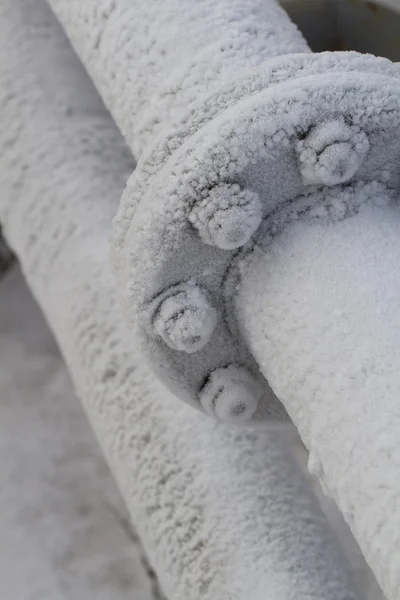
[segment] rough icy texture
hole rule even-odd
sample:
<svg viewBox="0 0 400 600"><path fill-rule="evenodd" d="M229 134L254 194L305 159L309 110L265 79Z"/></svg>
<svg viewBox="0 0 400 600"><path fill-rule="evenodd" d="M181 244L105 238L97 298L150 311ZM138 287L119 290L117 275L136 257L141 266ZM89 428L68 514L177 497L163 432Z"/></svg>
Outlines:
<svg viewBox="0 0 400 600"><path fill-rule="evenodd" d="M336 541L307 485L283 448L277 434L254 430L242 431L219 425L169 396L143 364L138 348L126 337L108 267L108 239L111 218L127 172L132 168L117 134L40 0L5 0L0 7L0 40L9 50L0 62L0 108L6 127L1 127L0 212L8 238L20 257L27 278L56 335L81 398L118 481L152 563L156 568L167 596L179 600L264 600L267 594L280 600L351 600L356 597Z"/></svg>
<svg viewBox="0 0 400 600"><path fill-rule="evenodd" d="M300 171L306 184L323 184L329 186L336 185L349 180L356 172L362 163L369 148L369 142L367 136L359 127L346 124L343 119L337 118L318 125L309 132L305 139L298 142L297 148Z"/></svg>
<svg viewBox="0 0 400 600"><path fill-rule="evenodd" d="M74 46L90 73L105 102L137 158L141 155L163 129L168 131L176 119L201 103L203 94L219 91L225 82L240 81L272 57L299 52L308 52L307 44L298 30L275 0L199 0L170 0L161 3L156 0L51 0L50 4L64 26Z"/></svg>
<svg viewBox="0 0 400 600"><path fill-rule="evenodd" d="M340 112L347 115L353 126L362 128L371 141L371 147L354 180L343 185L341 193L351 192L353 185L378 183L389 188L398 186L397 163L398 152L396 132L400 130L400 82L397 78L365 72L340 72L332 75L320 74L320 78L305 75L278 85L244 101L247 110L233 108L194 135L168 161L168 177L163 169L151 181L143 200L130 220L124 247L118 247L122 257L117 281L127 320L132 330L142 335L147 358L161 379L167 382L175 394L197 407L197 391L213 369L230 364L246 364L256 376L258 368L253 366L240 336L233 336L225 321L230 312L221 301L225 278L235 254L203 242L189 222L194 206L201 206L209 188L221 179L241 178L241 189L257 192L262 200L264 217L282 207L292 206L300 213L302 196L320 193L320 197L329 192L304 184L299 172L295 150L296 142L310 127L319 122L322 104L329 115ZM180 281L192 279L208 291L219 314L219 330L200 354L178 357L153 343L145 328L149 300ZM254 417L255 421L277 415L276 404L267 393ZM246 133L238 142L239 124ZM330 99L327 108L325 101L328 94Z"/></svg>
<svg viewBox="0 0 400 600"><path fill-rule="evenodd" d="M149 199L139 190L142 181L148 193L148 174L156 175L162 165L166 152L171 153L195 132L252 90L248 83L256 74L265 73L265 63L276 56L309 51L306 42L275 1L253 0L244 3L240 0L215 2L204 0L198 2L175 0L165 3L141 1L133 3L122 0L84 3L56 0L50 3L63 24L139 162L135 198L140 197L142 204L149 205ZM238 344L220 329L211 341L208 360L201 354L182 360L162 337L154 337L149 326L148 303L167 288L190 279L180 257L221 270L217 260L202 250L202 241L229 250L245 243L256 229L261 219L261 206L253 190L236 190L237 186L231 186L232 198L223 197L221 211L216 207L212 215L212 202L194 208L191 221L200 226L196 238L201 242L184 248L179 234L175 242L168 239L178 213L184 217L186 226L191 226L188 217L189 199L178 210L167 191L163 199L155 191L156 207L149 207L149 214L159 221L159 210L168 212L167 223L151 231L146 223L138 225L148 239L140 241L143 267L135 249L129 248L129 240L137 236L132 230L125 239L136 207L129 191L127 202L123 199L112 238L113 260L118 276L117 283L127 322L134 336L139 337L146 357L156 374L176 393L199 408L198 392L210 370L207 364L217 368L215 357L220 355L222 363L246 362L246 352L235 348ZM164 242L157 256L147 259L148 249L156 247L155 240ZM268 412L278 414L277 403L272 398ZM158 271L170 274L173 281L163 282ZM208 186L209 178L207 173L200 186ZM222 356L220 347L234 350ZM161 178L168 184L170 177L167 171ZM162 263L172 257L173 267ZM202 192L198 183L194 180L194 190ZM121 261L128 272L120 273ZM186 185L184 176L180 182L183 191ZM202 159L194 156L197 165Z"/></svg>
<svg viewBox="0 0 400 600"><path fill-rule="evenodd" d="M195 285L179 288L173 293L165 298L156 312L153 323L155 333L161 336L171 348L189 353L196 352L207 344L215 329L217 322L217 314L202 291Z"/></svg>
<svg viewBox="0 0 400 600"><path fill-rule="evenodd" d="M393 140L387 144L385 138L399 126L399 67L383 59L351 53L311 54L304 39L273 0L200 0L137 1L112 0L49 0L140 163L122 197L112 234L112 259L119 296L127 324L157 377L176 395L199 409L199 391L214 369L237 363L261 379L257 366L240 336L235 337L225 322L231 318L222 300L224 280L235 250L256 235L260 219L280 205L296 202L299 196L316 191L304 189L311 184L335 185L356 175L360 181L371 182L382 168L375 156L387 162L393 157ZM152 302L169 288L190 280L205 289L218 313L218 326L209 343L196 352L183 356L153 333L150 315ZM256 420L286 416L264 380L265 393L252 419ZM296 146L300 139L306 144L297 161ZM387 183L390 187L398 176L392 172ZM324 120L323 131L312 129ZM218 209L218 193L222 191L220 200L224 209Z"/></svg>
<svg viewBox="0 0 400 600"><path fill-rule="evenodd" d="M138 315L146 302L166 287L194 274L206 282L216 304L221 295L221 283L232 258L225 253L211 254L211 246L195 242L187 223L193 206L203 201L207 190L224 180L256 187L268 215L280 206L297 220L304 201L311 218L331 212L338 220L359 210L355 192L366 198L371 196L369 186L383 187L387 196L398 185L399 67L382 60L346 53L312 56L291 26L286 24L283 37L273 36L285 19L272 3L266 4L265 20L259 29L262 13L253 13L249 3L176 2L131 4L117 1L101 4L51 0L53 5L132 148L141 153L138 169L128 183L115 224L113 239L113 260L121 295L126 303L129 323L145 319L145 312ZM193 364L150 348L150 359L164 370L163 377L172 379L178 391L194 382L198 386L210 372L223 348L233 349L229 357L232 362L241 339L230 337L221 326L214 336L221 344L192 358ZM331 187L352 176L358 166L357 179L335 190L337 197L315 188L304 189L295 150L297 142L324 119L331 122L338 112L349 127L340 125L334 134L346 139L331 140L326 154L311 134L312 156L300 153L311 183L323 182ZM181 48L186 65L179 65L169 80L168 61L175 62ZM284 57L268 62L272 55L293 51L292 39L304 55ZM254 56L265 56L266 60L247 70L248 52L254 52ZM224 48L226 34L232 31L237 39ZM198 52L204 42L206 63ZM222 39L223 58L215 49ZM272 27L266 40L262 33L264 27ZM295 199L299 204L292 214L289 208ZM194 404L193 389L184 389ZM240 77L229 79L236 71L236 58ZM160 88L161 70L167 84ZM229 316L229 310L221 303L219 309ZM366 156L360 165L358 151ZM246 38L246 32L256 32L256 36ZM254 418L264 418L268 410ZM357 478L347 483L356 486ZM269 14L279 16L268 21ZM246 19L251 14L251 27Z"/></svg>
<svg viewBox="0 0 400 600"><path fill-rule="evenodd" d="M248 420L255 412L262 394L262 388L260 384L256 379L249 375L245 369L237 367L231 366L215 370L210 376L200 393L200 400L202 405L206 412L224 422L239 423Z"/></svg>
<svg viewBox="0 0 400 600"><path fill-rule="evenodd" d="M399 311L400 281L398 268L400 219L399 204L380 197L376 188L375 202L363 203L352 217L332 222L328 213L293 224L272 240L265 251L261 247L242 264L242 281L237 306L242 328L274 390L284 402L310 452L309 469L319 477L326 491L332 495L344 515L388 598L397 600L400 587L400 423L399 390L400 357L399 348L400 328Z"/></svg>
<svg viewBox="0 0 400 600"><path fill-rule="evenodd" d="M80 404L73 391L71 382L52 336L39 310L28 291L19 270L15 268L0 280L0 536L0 563L1 597L7 600L162 600L156 580L148 567L139 541L129 522L129 518Z"/></svg>
<svg viewBox="0 0 400 600"><path fill-rule="evenodd" d="M96 566L100 565L99 593L106 591L110 598L110 586L119 581L123 587L130 580L137 595L146 590L146 579L139 563L139 556L151 578L153 593L145 597L160 600L161 595L156 579L142 553L139 541L135 536L104 461L100 457L81 406L75 397L65 366L60 359L50 331L27 289L19 270L15 270L0 283L0 346L3 359L0 368L2 399L2 436L5 445L14 451L2 454L1 478L8 483L0 488L1 507L0 524L3 540L7 534L8 543L0 552L7 559L0 561L2 588L8 599L25 600L38 591L51 590L48 600L59 598L57 582L66 582L63 600L81 600L77 594L78 586L92 576ZM360 587L362 600L384 600L372 575L366 566L360 551L333 502L323 495L316 479L307 472L307 452L291 430L284 434L286 439L336 532ZM38 511L33 510L34 494L21 495L21 470L30 472L24 479L31 488L34 479L39 482ZM71 526L77 519L80 526L85 519L95 525L97 533L88 535L85 526L75 540L77 529ZM55 461L57 468L52 479L57 484L47 489L45 502L41 476L47 478ZM45 519L51 519L51 528L43 529L36 515L42 513L45 505ZM57 493L61 487L64 502L49 504L49 494ZM65 561L59 561L63 542L77 551L65 554ZM94 490L90 511L81 509L87 502L88 487ZM19 429L27 420L24 436L14 436L17 421ZM40 545L42 552L38 552L37 536L43 536L48 540L46 546ZM48 445L37 442L44 439L54 443L54 452L47 452ZM9 518L10 507L6 502L10 502L19 524ZM104 568L105 555L111 561L112 568ZM29 542L33 533L36 551L32 551ZM38 566L47 557L49 570ZM132 587L127 585L128 598L132 600ZM93 562L90 557L98 555L101 559ZM65 569L70 559L74 567ZM11 481L9 474L19 472ZM19 517L25 515L23 526ZM61 454L63 467L59 467ZM110 542L115 539L117 548ZM53 546L48 539L55 539ZM21 462L15 459L21 454ZM126 549L127 561L123 558ZM43 408L48 416L44 417Z"/></svg>
<svg viewBox="0 0 400 600"><path fill-rule="evenodd" d="M231 250L244 245L249 240L260 224L262 217L262 207L259 195L249 190L243 190L236 184L222 184L211 189L204 199L194 207L189 216L189 220L199 232L202 239L205 243L217 246L222 249Z"/></svg>

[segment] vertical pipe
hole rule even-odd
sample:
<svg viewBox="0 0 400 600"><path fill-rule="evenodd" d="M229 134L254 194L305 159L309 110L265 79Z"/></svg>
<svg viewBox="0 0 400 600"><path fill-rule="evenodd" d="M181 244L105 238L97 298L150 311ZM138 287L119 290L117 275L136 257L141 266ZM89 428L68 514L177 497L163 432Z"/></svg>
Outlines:
<svg viewBox="0 0 400 600"><path fill-rule="evenodd" d="M322 218L316 222L298 221L275 238L270 246L250 255L243 266L240 288L235 304L240 327L265 376L291 416L310 452L310 468L321 480L326 490L334 497L389 600L397 600L400 587L400 376L400 301L400 272L398 267L400 219L398 202L384 206L364 206L357 215L335 222Z"/></svg>

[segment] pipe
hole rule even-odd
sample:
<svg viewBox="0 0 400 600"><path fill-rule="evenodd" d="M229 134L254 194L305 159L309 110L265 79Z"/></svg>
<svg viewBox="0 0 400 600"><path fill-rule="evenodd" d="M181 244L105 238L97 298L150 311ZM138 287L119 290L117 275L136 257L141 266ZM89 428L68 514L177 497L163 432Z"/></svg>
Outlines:
<svg viewBox="0 0 400 600"><path fill-rule="evenodd" d="M124 495L126 503L167 596L179 600L235 600L272 598L282 600L355 600L357 596L347 566L315 498L275 432L234 430L209 420L176 400L158 384L143 362L140 349L127 338L117 307L117 300L108 265L108 240L111 218L127 172L132 168L131 159L107 114L75 57L52 19L43 0L3 0L0 9L0 39L7 49L0 61L0 103L4 125L0 130L0 181L1 185L0 214L7 237L16 251L28 281L54 331L86 411Z"/></svg>
<svg viewBox="0 0 400 600"><path fill-rule="evenodd" d="M208 263L214 264L214 287L219 287L221 274L231 253L225 251L246 242L260 222L260 201L257 193L239 187L215 188L206 207L200 205L188 214L177 195L174 175L168 192L164 186L176 169L175 163L181 148L185 156L204 162L194 140L196 131L219 120L228 108L265 88L275 78L288 77L293 62L284 60L287 54L298 56L297 62L304 62L309 53L305 40L274 0L188 2L180 0L127 3L91 0L87 3L53 0L50 4L63 25L138 161L138 167L128 182L114 224L112 236L112 256L117 288L128 326L157 376L175 394L200 410L214 413L205 399L199 403L198 393L210 371L223 364L245 362L246 351L234 343L220 318L221 307L218 298L199 272ZM233 366L221 375L232 386L245 377L252 391L259 395L259 387L250 375ZM232 194L236 197L228 221L219 219L218 205ZM228 401L218 411L224 420L236 419L237 410ZM203 187L214 187L207 174L195 173L191 190L198 188L196 180L199 176ZM271 394L267 394L268 411L276 416L283 412ZM175 213L180 215L185 232L165 225ZM150 227L138 220L140 207L145 207L152 222ZM161 198L152 188L160 183L163 189ZM249 405L240 419L253 412ZM134 223L138 223L138 231L133 231ZM193 165L184 168L190 172Z"/></svg>
<svg viewBox="0 0 400 600"><path fill-rule="evenodd" d="M1 595L4 600L52 599L79 600L162 600L136 533L129 523L126 509L73 389L68 373L40 309L31 296L16 264L6 275L0 275L0 497L0 567Z"/></svg>
<svg viewBox="0 0 400 600"><path fill-rule="evenodd" d="M129 180L114 221L111 245L116 287L128 327L154 373L178 397L218 420L240 423L287 418L284 410L270 389L244 340L231 325L232 314L225 301L225 280L236 256L262 232L262 221L286 202L301 206L301 198L315 192L316 188L340 188L354 179L361 184L379 181L389 189L398 187L396 170L383 165L395 165L400 121L400 67L384 59L353 53L311 53L304 39L274 0L201 0L142 1L131 3L121 0L49 0L138 160L138 167Z"/></svg>
<svg viewBox="0 0 400 600"><path fill-rule="evenodd" d="M310 453L309 469L319 477L324 488L336 501L388 599L397 600L400 587L400 349L400 323L399 314L400 282L398 259L400 252L400 209L397 200L391 200L376 188L369 202L363 202L352 216L335 218L321 212L290 223L268 243L264 240L238 264L240 283L235 303L238 325L272 388L285 405Z"/></svg>
<svg viewBox="0 0 400 600"><path fill-rule="evenodd" d="M329 216L337 220L354 214L380 196L389 201L399 193L400 67L386 60L355 53L311 53L286 16L273 2L196 2L184 1L126 3L121 0L82 3L77 0L50 0L130 145L140 153L138 166L123 195L112 235L113 263L117 288L128 326L140 342L149 365L174 394L217 419L237 423L262 421L286 417L269 384L291 414L315 457L322 454L307 428L313 408L294 410L285 389L289 369L269 365L253 339L260 324L250 316L258 300L250 285L242 285L250 296L250 303L239 302L239 327L235 317L235 295L240 277L235 267L259 239L268 241L304 213L315 219ZM366 538L379 529L380 510L369 521L362 496L386 513L387 506L376 485L357 475L355 465L350 478L331 475L328 482L385 589L394 598L398 581L391 564L397 565L395 532L379 553ZM337 449L312 462L325 470L333 459L346 473L354 443L366 455L370 443L361 434L356 441L346 427L336 436ZM347 422L354 428L353 405L347 406ZM329 338L323 335L321 353L329 351ZM283 365L292 364L282 351L278 356ZM315 338L312 322L304 334ZM257 61L247 68L247 54ZM346 505L347 494L357 502ZM300 375L294 389L302 389ZM387 482L390 491L396 490L395 483ZM247 318L253 323L247 333ZM376 459L383 468L386 459Z"/></svg>

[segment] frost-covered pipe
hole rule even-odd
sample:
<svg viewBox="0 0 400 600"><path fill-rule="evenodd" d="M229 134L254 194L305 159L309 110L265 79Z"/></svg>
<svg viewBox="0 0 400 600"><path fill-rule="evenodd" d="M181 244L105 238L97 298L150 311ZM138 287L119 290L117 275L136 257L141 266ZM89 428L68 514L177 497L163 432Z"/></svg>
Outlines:
<svg viewBox="0 0 400 600"><path fill-rule="evenodd" d="M388 201L398 194L400 99L399 66L379 58L351 53L311 54L285 15L270 2L193 2L135 3L116 1L108 3L50 0L132 148L139 153L138 169L129 181L115 223L112 244L117 286L129 322L141 338L148 362L175 394L219 419L237 422L262 420L280 414L280 406L259 373L253 353L269 376L266 364L236 321L235 296L240 279L236 266L258 240L266 240L303 214L343 216L353 214L378 196ZM151 32L150 45L162 50L151 54L152 68L174 64L172 71L166 70L161 83L151 75L149 85L141 83L149 61L142 31ZM341 480L342 494L352 494L360 479ZM351 435L336 449L343 454L337 464L346 465ZM255 67L242 60L246 47L262 60ZM211 32L203 51L208 58L207 69L202 60L202 31ZM189 31L190 37L184 53L175 53ZM372 565L376 567L377 558L361 543ZM381 581L390 563L386 560L378 569ZM247 311L252 314L254 299L251 288ZM377 522L373 518L364 531L371 531ZM233 16L242 14L243 28ZM362 524L355 535L362 542ZM284 27L284 38L273 35ZM354 424L347 406L349 428ZM287 402L272 379L280 399ZM360 495L367 489L361 480ZM349 513L342 499L340 507ZM307 432L300 428L308 444ZM210 39L213 51L207 52Z"/></svg>
<svg viewBox="0 0 400 600"><path fill-rule="evenodd" d="M397 187L397 177L391 165L396 162L400 96L399 67L384 59L352 53L313 54L286 14L271 0L137 0L49 0L138 159L138 167L128 182L113 228L112 255L117 288L129 328L140 342L148 363L175 395L218 419L238 423L286 416L263 378L243 337L235 330L225 282L237 255L262 232L261 222L279 207L291 202L300 208L302 198L319 190L378 181L389 189Z"/></svg>
<svg viewBox="0 0 400 600"><path fill-rule="evenodd" d="M280 406L260 376L253 354L260 360L265 375L271 373L237 322L234 302L239 281L236 265L258 239L267 240L301 215L350 215L379 196L389 200L398 193L400 67L379 58L351 53L311 54L284 14L271 2L128 2L50 1L132 148L138 153L139 164L124 193L113 234L113 258L119 292L129 322L141 338L149 363L175 394L219 419L239 422L279 416ZM343 452L339 464L346 465L348 446L353 443L351 434L337 450ZM341 481L342 494L358 485L354 471L352 481ZM251 288L247 312L252 313L254 299ZM246 51L253 57L258 63L248 65ZM376 561L363 543L364 550L375 567ZM390 564L387 560L378 570L381 575ZM360 540L363 525L355 533ZM348 405L348 424L353 426Z"/></svg>
<svg viewBox="0 0 400 600"><path fill-rule="evenodd" d="M49 4L55 12L92 77L104 100L137 159L149 150L162 130L169 136L185 115L187 132L181 131L180 136L189 137L201 123L212 119L231 102L231 88L246 83L248 93L255 74L271 58L292 53L309 52L307 44L300 33L275 0L168 0L161 3L156 0L51 0ZM208 106L201 107L204 98L208 98Z"/></svg>
<svg viewBox="0 0 400 600"><path fill-rule="evenodd" d="M39 308L28 291L17 266L4 276L0 272L0 482L0 526L1 552L0 569L1 595L4 599L23 600L33 599L50 600L160 600L158 588L150 572L139 540L134 530L123 526L128 516L117 489L72 388L68 374Z"/></svg>
<svg viewBox="0 0 400 600"><path fill-rule="evenodd" d="M320 208L312 213L305 211L300 220L279 227L279 232L266 242L267 237L237 265L238 291L235 301L239 326L274 391L283 402L310 451L310 470L318 476L328 493L334 497L389 600L398 600L400 587L400 270L400 208L397 200L391 201L376 187L347 219L340 197L334 197L326 212Z"/></svg>
<svg viewBox="0 0 400 600"><path fill-rule="evenodd" d="M357 596L336 540L300 472L289 457L276 434L254 430L243 431L212 422L174 399L159 385L143 363L140 351L127 336L116 306L117 300L108 266L108 237L111 220L127 172L132 168L131 161L111 121L42 0L3 0L0 6L0 39L7 51L0 54L0 108L3 125L0 129L0 215L8 239L16 250L28 280L57 337L86 410L122 490L133 519L168 598L179 600L264 600L268 597L277 600L355 600Z"/></svg>

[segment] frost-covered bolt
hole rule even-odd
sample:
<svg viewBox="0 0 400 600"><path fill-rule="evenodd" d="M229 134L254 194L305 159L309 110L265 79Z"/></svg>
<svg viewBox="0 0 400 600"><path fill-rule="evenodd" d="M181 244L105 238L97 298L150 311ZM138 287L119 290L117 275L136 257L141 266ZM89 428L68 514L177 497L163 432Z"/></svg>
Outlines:
<svg viewBox="0 0 400 600"><path fill-rule="evenodd" d="M211 373L202 389L200 391L199 397L200 403L207 414L215 417L224 422L239 423L249 420L255 412L262 394L262 389L261 385L245 368L233 365L217 369Z"/></svg>
<svg viewBox="0 0 400 600"><path fill-rule="evenodd" d="M356 172L362 163L369 148L369 142L365 132L358 127L346 124L343 119L337 119L323 123L314 127L304 140L298 141L296 146L299 168L305 184L322 184L330 186L342 183L350 179Z"/></svg>
<svg viewBox="0 0 400 600"><path fill-rule="evenodd" d="M209 302L205 294L197 286L191 286L172 294L162 301L153 321L154 330L166 343L170 348L188 353L193 353L204 347L211 338L217 323L217 311Z"/></svg>
<svg viewBox="0 0 400 600"><path fill-rule="evenodd" d="M189 219L192 224L198 231L203 241L208 244L227 250L234 249L242 246L249 240L260 224L262 217L262 211L261 202L258 194L250 190L242 189L236 184L223 183L212 188L206 197L195 205L191 212Z"/></svg>

